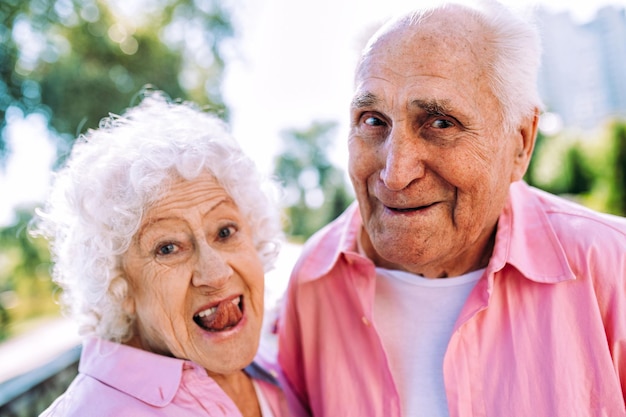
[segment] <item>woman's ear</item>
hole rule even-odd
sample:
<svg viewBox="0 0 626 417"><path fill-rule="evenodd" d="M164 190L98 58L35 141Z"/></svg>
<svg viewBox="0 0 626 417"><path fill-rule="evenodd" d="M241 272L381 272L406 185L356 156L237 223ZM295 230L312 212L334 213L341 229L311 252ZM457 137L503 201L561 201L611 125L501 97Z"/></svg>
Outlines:
<svg viewBox="0 0 626 417"><path fill-rule="evenodd" d="M132 288L127 278L123 276L120 276L115 279L115 286L114 290L122 300L121 306L123 310L127 315L132 316L135 314L136 310L135 301Z"/></svg>
<svg viewBox="0 0 626 417"><path fill-rule="evenodd" d="M519 129L516 133L516 145L514 159L514 167L512 174L511 183L522 179L528 168L535 144L538 126L539 116L539 108L535 108L532 113L521 121Z"/></svg>
<svg viewBox="0 0 626 417"><path fill-rule="evenodd" d="M130 316L133 316L135 313L135 302L133 297L129 294L127 294L122 304L122 309L123 307L124 312Z"/></svg>

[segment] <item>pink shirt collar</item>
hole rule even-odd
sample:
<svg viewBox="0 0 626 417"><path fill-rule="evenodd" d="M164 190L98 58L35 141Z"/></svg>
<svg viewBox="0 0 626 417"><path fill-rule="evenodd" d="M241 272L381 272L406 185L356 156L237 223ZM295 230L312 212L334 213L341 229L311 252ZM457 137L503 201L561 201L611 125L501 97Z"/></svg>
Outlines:
<svg viewBox="0 0 626 417"><path fill-rule="evenodd" d="M192 362L156 354L124 345L96 338L89 338L84 341L79 368L79 372L90 376L116 389L153 406L162 407L170 403L176 394L180 384L184 367L196 368L204 372L200 366Z"/></svg>

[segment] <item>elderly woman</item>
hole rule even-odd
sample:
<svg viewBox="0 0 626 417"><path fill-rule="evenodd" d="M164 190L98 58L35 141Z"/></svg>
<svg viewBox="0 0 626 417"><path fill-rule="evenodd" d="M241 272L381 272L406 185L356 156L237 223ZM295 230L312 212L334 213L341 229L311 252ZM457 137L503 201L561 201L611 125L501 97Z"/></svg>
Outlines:
<svg viewBox="0 0 626 417"><path fill-rule="evenodd" d="M284 416L284 400L272 377L253 362L260 340L264 310L264 272L273 267L281 236L278 210L273 204L272 183L263 179L226 130L222 122L188 103L173 103L154 92L122 116L112 116L102 122L100 128L78 139L64 168L58 172L47 207L39 213L38 230L50 240L54 263L53 278L63 288L63 303L78 322L81 335L85 337L78 375L66 392L45 411L43 416Z"/></svg>

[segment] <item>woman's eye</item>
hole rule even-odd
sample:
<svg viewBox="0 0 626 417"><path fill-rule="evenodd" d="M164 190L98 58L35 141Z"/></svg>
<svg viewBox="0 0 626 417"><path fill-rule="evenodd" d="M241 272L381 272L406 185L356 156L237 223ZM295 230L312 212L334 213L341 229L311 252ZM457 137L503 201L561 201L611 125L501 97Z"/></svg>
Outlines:
<svg viewBox="0 0 626 417"><path fill-rule="evenodd" d="M221 239L226 239L235 233L236 230L234 226L228 226L226 227L220 228L218 232L218 237Z"/></svg>
<svg viewBox="0 0 626 417"><path fill-rule="evenodd" d="M454 124L448 120L444 119L438 119L434 121L431 126L435 128L442 129L444 129L449 128L454 126Z"/></svg>
<svg viewBox="0 0 626 417"><path fill-rule="evenodd" d="M157 254L162 256L165 255L169 255L176 252L176 245L172 243L169 243L162 245L157 248Z"/></svg>

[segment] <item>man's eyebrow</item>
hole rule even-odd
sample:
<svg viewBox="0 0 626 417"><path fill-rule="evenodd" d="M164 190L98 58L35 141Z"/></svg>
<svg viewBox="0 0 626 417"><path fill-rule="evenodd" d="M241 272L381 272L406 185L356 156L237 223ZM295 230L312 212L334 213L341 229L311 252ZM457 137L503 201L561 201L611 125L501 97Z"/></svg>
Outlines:
<svg viewBox="0 0 626 417"><path fill-rule="evenodd" d="M417 107L424 110L429 114L436 115L445 115L450 113L451 111L449 100L428 100L416 99L411 102L411 106Z"/></svg>
<svg viewBox="0 0 626 417"><path fill-rule="evenodd" d="M411 106L422 109L430 114L437 115L445 115L450 113L451 111L449 100L423 99L416 99L411 101ZM351 102L351 108L358 109L377 106L381 101L376 95L370 92L364 92L356 95Z"/></svg>
<svg viewBox="0 0 626 417"><path fill-rule="evenodd" d="M351 108L357 109L370 107L374 106L380 102L380 100L377 96L370 92L363 92L355 95L351 102Z"/></svg>

